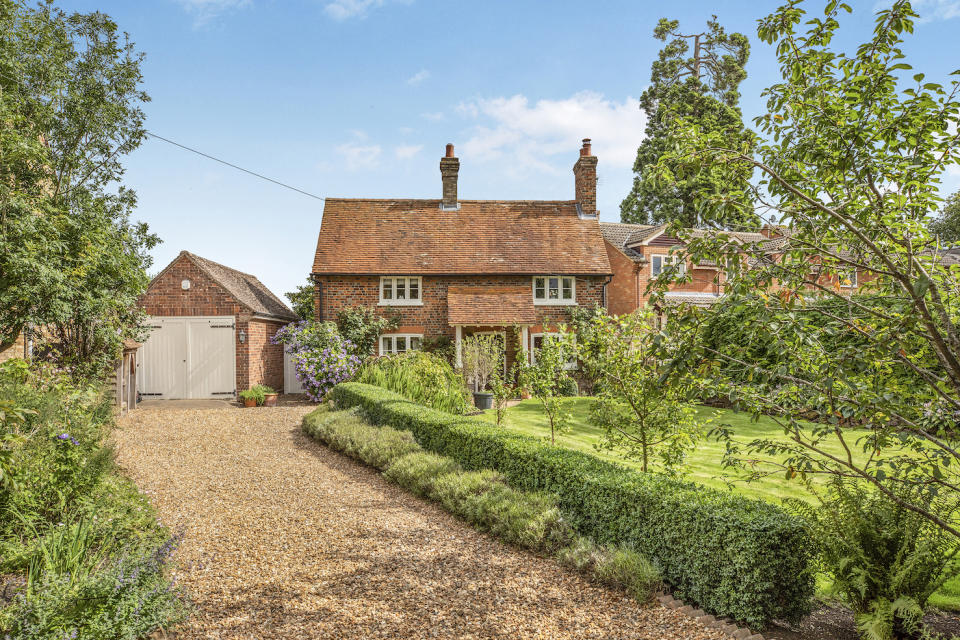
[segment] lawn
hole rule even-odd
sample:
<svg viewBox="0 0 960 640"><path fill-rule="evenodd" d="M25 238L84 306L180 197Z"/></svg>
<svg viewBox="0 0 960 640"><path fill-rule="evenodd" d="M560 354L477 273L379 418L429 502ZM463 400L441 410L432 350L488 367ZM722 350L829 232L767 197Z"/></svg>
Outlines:
<svg viewBox="0 0 960 640"><path fill-rule="evenodd" d="M747 483L736 478L732 471L722 467L722 460L725 444L714 440L703 440L688 457L686 478L702 485L722 490L731 490L746 496L779 503L785 498L812 499L799 480L788 481L783 475L769 476L761 482ZM639 463L605 451L597 451L594 446L602 438L602 429L594 425L591 418L592 397L571 398L568 409L573 418L567 431L556 436L557 444L572 449L586 452L604 459L637 468ZM787 439L782 430L772 419L763 416L755 422L750 415L729 410L701 407L697 410L702 418L730 425L738 441L747 442L757 438ZM533 399L523 401L507 410L506 427L510 430L532 436L549 438L550 433L539 401ZM930 599L931 605L945 609L960 610L960 577L955 577ZM842 448L837 442L824 447L832 453L843 453ZM483 418L495 423L495 412L490 410L483 414Z"/></svg>

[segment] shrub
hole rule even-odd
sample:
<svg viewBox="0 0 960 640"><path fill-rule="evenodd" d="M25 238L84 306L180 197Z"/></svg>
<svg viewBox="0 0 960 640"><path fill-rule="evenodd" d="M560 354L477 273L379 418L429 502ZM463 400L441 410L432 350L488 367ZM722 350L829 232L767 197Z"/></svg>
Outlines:
<svg viewBox="0 0 960 640"><path fill-rule="evenodd" d="M337 327L341 335L355 346L354 353L363 359L375 352L379 336L386 331L394 329L399 325L400 317L395 311L389 318L379 315L375 308L357 305L344 307L337 314Z"/></svg>
<svg viewBox="0 0 960 640"><path fill-rule="evenodd" d="M825 493L816 492L821 504L817 509L793 499L789 504L811 523L815 541L821 550L819 569L831 580L832 588L853 611L862 635L869 640L883 640L911 636L920 632L922 619L929 597L957 572L959 568L950 566L958 550L949 535L918 514L880 495L875 490L847 480L832 479ZM896 496L909 504L923 504L928 511L935 509L934 491L900 484Z"/></svg>
<svg viewBox="0 0 960 640"><path fill-rule="evenodd" d="M303 321L296 323L292 323L280 329L270 341L274 344L283 344L286 352L290 353L298 379L303 386L308 397L319 403L334 385L353 378L362 360L354 353L355 345L341 336L335 324L328 322Z"/></svg>
<svg viewBox="0 0 960 640"><path fill-rule="evenodd" d="M518 490L551 493L573 529L599 542L633 549L654 561L677 596L711 612L761 627L775 619L795 621L810 611L814 586L809 567L811 559L810 533L802 520L771 504L713 490L655 473L641 474L584 453L551 446L538 439L513 434L479 419L451 415L412 403L387 390L358 383L338 384L331 395L340 407L358 406L376 423L411 431L419 444L427 450L450 457L469 470L492 469Z"/></svg>
<svg viewBox="0 0 960 640"><path fill-rule="evenodd" d="M385 357L370 361L362 368L357 377L358 381L389 389L419 403L446 412L460 414L467 412L470 406L460 377L449 363L441 357L433 354L417 351L410 351L405 353Z"/></svg>
<svg viewBox="0 0 960 640"><path fill-rule="evenodd" d="M420 451L408 454L393 461L384 472L384 476L390 480L418 495L428 497L432 496L435 482L438 477L459 471L460 467L456 462L449 458L431 453Z"/></svg>
<svg viewBox="0 0 960 640"><path fill-rule="evenodd" d="M620 547L601 547L588 538L579 535L571 544L561 550L558 555L561 562L589 575L606 584L624 589L638 600L648 599L661 585L660 575L656 566L634 550Z"/></svg>
<svg viewBox="0 0 960 640"><path fill-rule="evenodd" d="M421 449L410 433L386 427L373 426L361 418L356 410L336 412L325 410L311 413L303 419L303 428L308 434L335 449L381 470L387 468L394 460Z"/></svg>

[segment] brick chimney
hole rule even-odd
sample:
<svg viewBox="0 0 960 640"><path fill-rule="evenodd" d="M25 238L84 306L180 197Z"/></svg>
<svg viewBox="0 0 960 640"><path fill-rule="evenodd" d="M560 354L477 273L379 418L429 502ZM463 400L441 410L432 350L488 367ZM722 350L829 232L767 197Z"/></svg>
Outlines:
<svg viewBox="0 0 960 640"><path fill-rule="evenodd" d="M580 217L597 217L596 197L597 177L597 157L591 154L591 139L583 139L583 145L580 151L580 156L574 166L573 170L575 178L575 199L578 205Z"/></svg>
<svg viewBox="0 0 960 640"><path fill-rule="evenodd" d="M440 168L442 179L442 194L441 209L448 210L455 210L459 208L458 201L457 186L459 166L459 160L454 154L454 145L449 142L446 146L445 157L441 158L440 164Z"/></svg>

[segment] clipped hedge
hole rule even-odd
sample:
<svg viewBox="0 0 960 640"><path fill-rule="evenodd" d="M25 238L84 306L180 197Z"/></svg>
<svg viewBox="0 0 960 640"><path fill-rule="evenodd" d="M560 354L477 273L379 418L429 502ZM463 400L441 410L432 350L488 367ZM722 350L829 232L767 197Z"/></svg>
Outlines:
<svg viewBox="0 0 960 640"><path fill-rule="evenodd" d="M332 398L339 407L361 407L368 418L376 423L410 431L423 448L452 458L469 470L492 469L502 473L510 485L519 489L552 493L575 529L599 542L632 547L655 562L678 598L695 603L715 615L727 616L760 628L775 620L796 621L810 612L814 586L810 565L812 552L809 534L802 520L773 505L651 473L642 474L587 454L550 445L539 439L515 434L478 419L453 415L417 405L388 390L359 383L343 383L333 389Z"/></svg>

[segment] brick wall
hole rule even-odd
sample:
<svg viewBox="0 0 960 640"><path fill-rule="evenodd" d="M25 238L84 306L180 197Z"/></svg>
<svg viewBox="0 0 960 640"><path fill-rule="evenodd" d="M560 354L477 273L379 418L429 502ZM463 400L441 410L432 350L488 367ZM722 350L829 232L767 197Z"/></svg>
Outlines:
<svg viewBox="0 0 960 640"><path fill-rule="evenodd" d="M382 315L399 314L401 327L396 332L422 333L426 339L442 336L455 337L455 328L449 325L447 311L447 289L451 286L523 286L530 289L532 298L532 276L423 276L422 281L422 306L378 306L380 276L318 276L315 300L319 319L335 321L337 312L344 307L360 305L372 307ZM576 278L577 305L591 307L603 303L603 285L606 279L603 275ZM569 323L569 306L536 305L536 325L552 328L561 323ZM512 364L519 347L513 335L513 327L498 327L506 331L508 364ZM475 331L491 330L491 327L466 327L463 332L464 337Z"/></svg>
<svg viewBox="0 0 960 640"><path fill-rule="evenodd" d="M266 384L279 391L283 390L283 353L281 345L270 345L269 338L285 323L252 317L250 311L202 271L188 257L182 256L175 260L167 270L154 280L140 301L147 315L166 317L203 316L233 316L235 324L236 389L240 391L259 383ZM191 284L188 290L183 290L181 284L184 279L189 279ZM241 331L248 337L243 344L239 338Z"/></svg>
<svg viewBox="0 0 960 640"><path fill-rule="evenodd" d="M642 266L636 263L608 242L604 241L605 246L614 275L607 287L607 311L613 315L620 315L633 312L637 308L639 297L642 291L638 277L638 272Z"/></svg>
<svg viewBox="0 0 960 640"><path fill-rule="evenodd" d="M14 358L26 358L26 352L24 334L21 332L17 337L13 345L4 350L0 351L0 362L2 362Z"/></svg>

